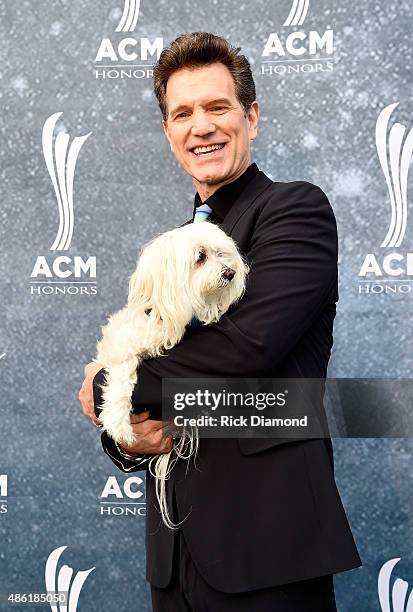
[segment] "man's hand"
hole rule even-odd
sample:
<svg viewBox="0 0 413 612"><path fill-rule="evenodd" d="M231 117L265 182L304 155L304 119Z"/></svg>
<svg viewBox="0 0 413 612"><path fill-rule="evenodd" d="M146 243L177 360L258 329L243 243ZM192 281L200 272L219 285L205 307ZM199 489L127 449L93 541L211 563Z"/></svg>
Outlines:
<svg viewBox="0 0 413 612"><path fill-rule="evenodd" d="M93 385L93 380L98 371L100 371L103 367L102 363L92 362L85 365L84 372L85 377L78 396L82 406L83 414L91 420L95 426L99 427L101 424L100 420L96 416L94 410Z"/></svg>
<svg viewBox="0 0 413 612"><path fill-rule="evenodd" d="M119 447L125 452L132 455L153 454L161 454L169 452L173 447L173 442L172 438L162 436L162 431L166 424L162 421L150 420L148 411L135 415L131 415L131 422L134 433L137 434L137 440L131 445L119 444ZM82 406L83 414L91 420L95 426L100 427L101 423L94 413L93 380L98 371L104 368L102 364L95 362L91 362L84 367L85 379L79 392L79 399Z"/></svg>
<svg viewBox="0 0 413 612"><path fill-rule="evenodd" d="M130 445L122 443L118 445L122 451L132 455L153 454L161 454L170 452L173 447L173 441L171 437L167 437L163 435L163 430L167 424L162 421L152 420L149 419L149 410L136 415L131 415L132 428L137 437L134 443Z"/></svg>

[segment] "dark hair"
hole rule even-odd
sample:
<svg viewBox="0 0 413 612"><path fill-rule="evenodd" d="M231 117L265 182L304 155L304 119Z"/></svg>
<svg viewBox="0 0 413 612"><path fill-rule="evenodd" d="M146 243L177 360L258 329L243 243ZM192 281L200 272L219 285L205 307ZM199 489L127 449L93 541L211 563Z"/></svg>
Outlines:
<svg viewBox="0 0 413 612"><path fill-rule="evenodd" d="M249 62L247 58L239 53L241 48L232 46L225 38L206 32L194 32L181 35L172 42L169 47L164 48L157 63L154 68L154 89L164 120L167 120L166 95L166 89L168 80L175 71L184 68L195 68L219 62L225 65L229 70L234 80L236 96L246 113L256 98L255 86Z"/></svg>

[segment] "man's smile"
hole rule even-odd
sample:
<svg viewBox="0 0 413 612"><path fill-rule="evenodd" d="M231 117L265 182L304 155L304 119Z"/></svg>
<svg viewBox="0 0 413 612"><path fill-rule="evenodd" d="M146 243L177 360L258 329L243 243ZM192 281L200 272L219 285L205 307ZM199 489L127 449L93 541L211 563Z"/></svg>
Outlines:
<svg viewBox="0 0 413 612"><path fill-rule="evenodd" d="M197 157L202 156L211 156L216 152L223 149L226 143L217 143L215 144L205 145L201 146L197 146L190 149L190 151L196 155Z"/></svg>

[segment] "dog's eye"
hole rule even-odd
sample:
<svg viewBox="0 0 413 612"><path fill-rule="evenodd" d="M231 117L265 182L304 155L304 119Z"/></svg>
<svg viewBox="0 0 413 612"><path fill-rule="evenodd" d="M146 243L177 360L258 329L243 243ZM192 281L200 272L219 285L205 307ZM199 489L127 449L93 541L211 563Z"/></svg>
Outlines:
<svg viewBox="0 0 413 612"><path fill-rule="evenodd" d="M196 258L196 263L201 263L205 261L207 257L206 254L207 253L203 250L200 250L198 253L197 260Z"/></svg>

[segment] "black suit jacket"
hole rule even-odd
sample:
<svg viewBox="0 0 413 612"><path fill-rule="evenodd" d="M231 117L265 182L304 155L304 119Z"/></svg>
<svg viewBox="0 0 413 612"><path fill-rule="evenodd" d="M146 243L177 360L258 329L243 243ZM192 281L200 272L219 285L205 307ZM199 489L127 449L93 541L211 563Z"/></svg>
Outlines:
<svg viewBox="0 0 413 612"><path fill-rule="evenodd" d="M221 227L234 238L251 265L246 294L241 301L217 322L187 335L165 357L147 360L140 369L133 400L137 411L147 407L156 412L161 404L161 377L258 377L325 378L333 340L332 333L337 301L337 233L334 214L327 198L320 188L307 182L274 182L259 171L246 186L222 220ZM334 480L331 439L294 440L269 438L265 439L201 439L197 465L178 462L168 483L169 508L176 503L180 517L189 516L182 524L183 534L195 565L205 580L217 590L233 593L274 586L355 568L361 563ZM147 578L154 586L163 587L170 582L175 533L163 525L156 504L153 477L147 474ZM102 434L104 450L124 472L143 469L122 458L107 435Z"/></svg>

